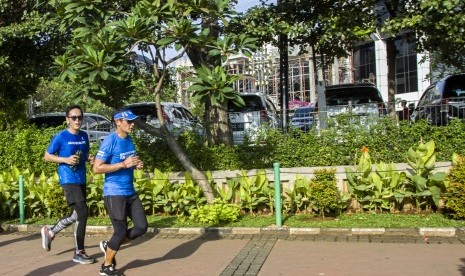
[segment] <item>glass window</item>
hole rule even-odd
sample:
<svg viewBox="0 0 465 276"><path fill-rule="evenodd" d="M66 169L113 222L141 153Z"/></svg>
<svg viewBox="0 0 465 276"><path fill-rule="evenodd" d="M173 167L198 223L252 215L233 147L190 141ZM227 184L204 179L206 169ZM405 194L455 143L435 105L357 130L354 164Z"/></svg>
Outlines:
<svg viewBox="0 0 465 276"><path fill-rule="evenodd" d="M375 52L374 42L372 42L356 47L354 51L354 60L353 58L354 66L354 82L367 82L373 79L372 76L376 76Z"/></svg>
<svg viewBox="0 0 465 276"><path fill-rule="evenodd" d="M397 52L395 70L396 74L395 78L396 86L396 94L400 94L418 91L417 63L417 58L416 54L414 50L414 44L410 42L405 38L396 38L395 44Z"/></svg>

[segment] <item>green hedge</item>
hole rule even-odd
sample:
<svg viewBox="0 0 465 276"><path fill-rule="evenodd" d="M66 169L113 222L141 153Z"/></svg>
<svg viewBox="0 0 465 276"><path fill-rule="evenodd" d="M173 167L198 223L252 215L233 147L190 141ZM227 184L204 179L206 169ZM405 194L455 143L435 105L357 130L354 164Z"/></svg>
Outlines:
<svg viewBox="0 0 465 276"><path fill-rule="evenodd" d="M178 140L193 163L203 171L272 168L273 162L279 162L282 167L306 167L348 165L355 164L362 146L369 148L373 164L381 161L398 163L405 162L408 148L418 146L420 140L427 141L433 140L436 145L436 151L437 161L450 161L453 153L465 155L465 126L462 122L454 121L448 126L441 127L431 126L423 122L412 124L406 122L394 123L389 120L384 120L369 128L352 125L334 127L320 132L300 133L296 131L282 132L273 130L263 133L255 144L247 144L231 146L220 145L216 146L206 146L203 140L191 133L186 133ZM56 165L44 162L43 157L46 148L52 136L59 129L38 130L34 128L27 128L0 132L0 171L11 169L13 164L22 169L28 168L34 173L46 172L48 174L56 171ZM135 137L136 146L147 170L152 171L156 168L162 171L185 171L169 149L165 142L159 139L155 140L149 137ZM95 154L98 146L94 144L90 152Z"/></svg>
<svg viewBox="0 0 465 276"><path fill-rule="evenodd" d="M187 133L181 137L180 143L187 153L192 162L202 170L226 170L272 168L274 162L279 162L282 167L305 167L351 165L356 163L363 145L371 150L373 163L384 162L404 163L406 159L406 153L410 147L416 148L421 140L426 141L434 140L436 147L436 153L437 161L450 161L453 153L464 154L465 132L465 124L459 121L454 121L450 125L442 127L431 126L424 122L420 122L413 124L406 122L394 123L389 120L382 120L376 125L366 128L354 125L342 126L319 132L302 133L295 131L285 133L271 130L262 134L255 145L251 144L236 145L231 147L222 145L207 147L202 140ZM182 167L162 140L154 141L146 138L136 139L138 148L147 168L157 168L164 171L185 171Z"/></svg>

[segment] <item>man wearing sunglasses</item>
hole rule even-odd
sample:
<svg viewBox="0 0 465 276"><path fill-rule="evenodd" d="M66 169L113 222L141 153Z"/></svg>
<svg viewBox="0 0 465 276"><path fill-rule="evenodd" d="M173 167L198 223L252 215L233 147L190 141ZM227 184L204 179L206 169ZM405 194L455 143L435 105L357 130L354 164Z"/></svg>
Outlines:
<svg viewBox="0 0 465 276"><path fill-rule="evenodd" d="M105 178L103 190L105 207L110 217L114 231L112 236L109 241L100 241L100 248L104 254L105 258L104 262L101 266L100 275L121 275L116 269L115 255L123 242L132 240L146 233L148 225L142 204L134 187L134 169L143 169L143 162L136 156L135 146L129 134L133 132L134 122L138 117L129 110L118 111L114 114L113 119L116 125L116 131L107 136L101 144L92 168L95 174L105 173ZM133 228L128 228L127 217L133 221Z"/></svg>
<svg viewBox="0 0 465 276"><path fill-rule="evenodd" d="M73 261L81 264L90 264L94 262L94 258L88 256L85 251L84 247L84 243L88 212L86 202L86 169L85 162L89 161L93 164L93 157L89 155L89 141L87 133L81 130L83 118L83 113L81 107L77 105L73 105L68 107L65 112L66 116L67 129L61 131L53 137L45 153L44 159L49 162L58 163L58 169L59 183L63 190L67 203L71 209L71 213L69 216L62 218L51 228L45 226L41 229L42 243L43 248L48 251L51 249L51 243L57 233L75 223L74 235L76 248L74 252Z"/></svg>

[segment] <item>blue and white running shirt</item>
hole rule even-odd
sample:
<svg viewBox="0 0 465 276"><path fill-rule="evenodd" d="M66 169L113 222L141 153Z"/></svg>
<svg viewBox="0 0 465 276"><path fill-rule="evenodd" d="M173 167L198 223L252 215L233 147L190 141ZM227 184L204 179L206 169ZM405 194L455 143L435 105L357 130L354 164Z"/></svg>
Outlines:
<svg viewBox="0 0 465 276"><path fill-rule="evenodd" d="M129 157L136 154L135 147L131 137L129 135L125 138L120 138L115 131L104 139L99 148L96 158L101 160L107 164L114 164L122 162ZM130 196L136 193L133 185L134 177L134 167L130 167L132 168L120 169L114 172L107 173L105 174L104 189L104 196L118 195L123 196Z"/></svg>
<svg viewBox="0 0 465 276"><path fill-rule="evenodd" d="M89 141L87 133L83 131L79 131L77 134L73 134L66 129L56 134L52 139L47 149L47 153L63 157L68 157L77 153L77 151L81 151L81 157L80 161L77 165L73 166L61 162L58 166L58 173L60 185L73 184L77 184L86 185L86 169L85 164L89 149Z"/></svg>

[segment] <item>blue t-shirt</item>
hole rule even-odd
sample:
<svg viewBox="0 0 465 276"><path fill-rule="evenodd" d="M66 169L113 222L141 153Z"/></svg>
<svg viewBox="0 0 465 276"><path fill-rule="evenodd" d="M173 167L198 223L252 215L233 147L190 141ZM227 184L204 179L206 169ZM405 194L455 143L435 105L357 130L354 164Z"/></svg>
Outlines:
<svg viewBox="0 0 465 276"><path fill-rule="evenodd" d="M115 131L104 139L99 148L96 158L101 160L108 164L114 164L122 162L129 157L136 154L135 147L131 137L129 135L125 138L120 138ZM136 193L133 185L134 177L134 167L130 168L122 169L105 174L104 189L104 196L110 196L114 195L125 196L130 196Z"/></svg>
<svg viewBox="0 0 465 276"><path fill-rule="evenodd" d="M83 131L79 131L77 134L73 134L66 129L56 134L52 139L47 149L47 153L63 157L68 157L75 154L79 151L81 151L81 157L80 162L76 165L72 166L65 163L60 163L58 166L58 171L59 181L61 185L72 184L86 185L86 169L85 164L89 149L89 141L87 133Z"/></svg>

